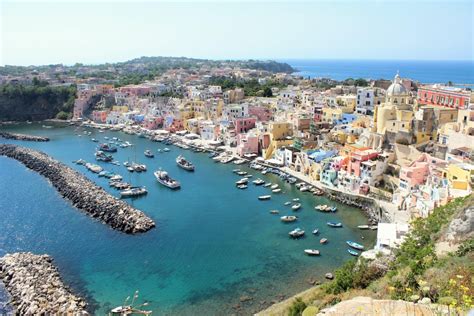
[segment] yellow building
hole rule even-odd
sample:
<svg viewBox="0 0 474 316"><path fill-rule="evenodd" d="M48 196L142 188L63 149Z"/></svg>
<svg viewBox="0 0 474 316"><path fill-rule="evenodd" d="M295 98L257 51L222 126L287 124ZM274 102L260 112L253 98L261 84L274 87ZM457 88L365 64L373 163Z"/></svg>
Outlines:
<svg viewBox="0 0 474 316"><path fill-rule="evenodd" d="M333 121L341 120L342 118L343 111L341 108L337 108L327 107L322 109L324 110L323 111L322 122L331 123L335 122Z"/></svg>
<svg viewBox="0 0 474 316"><path fill-rule="evenodd" d="M117 112L125 113L129 111L129 110L128 106L117 106L117 105L112 107L112 111Z"/></svg>
<svg viewBox="0 0 474 316"><path fill-rule="evenodd" d="M269 124L269 130L268 134L269 138L269 143L267 148L262 148L262 155L265 160L271 158L275 150L282 147L289 146L293 145L293 137L292 139L293 131L292 124L287 122L273 122Z"/></svg>
<svg viewBox="0 0 474 316"><path fill-rule="evenodd" d="M452 188L462 190L471 190L470 184L474 176L474 166L470 164L465 163L461 164L450 164L447 169L447 178L450 183Z"/></svg>

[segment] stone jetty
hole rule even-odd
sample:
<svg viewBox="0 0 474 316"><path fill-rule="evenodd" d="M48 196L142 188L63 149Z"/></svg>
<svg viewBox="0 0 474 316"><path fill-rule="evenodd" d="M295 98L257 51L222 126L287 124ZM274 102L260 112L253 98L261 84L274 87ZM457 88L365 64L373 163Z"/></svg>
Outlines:
<svg viewBox="0 0 474 316"><path fill-rule="evenodd" d="M117 230L130 234L145 232L155 227L154 221L148 217L142 212L132 207L123 201L114 197L80 173L58 161L50 157L42 152L19 146L8 144L0 144L0 154L19 161L29 168L37 172L48 179L61 195L70 201L77 208Z"/></svg>
<svg viewBox="0 0 474 316"><path fill-rule="evenodd" d="M37 136L31 135L21 134L5 132L4 131L0 131L0 138L10 139L26 141L46 142L50 140L48 139L50 138Z"/></svg>
<svg viewBox="0 0 474 316"><path fill-rule="evenodd" d="M10 303L16 315L89 315L86 310L86 302L79 297L74 295L71 291L62 281L57 269L53 264L52 258L47 255L37 255L27 252L25 253L15 253L6 255L0 259L0 278L3 282L10 297Z"/></svg>

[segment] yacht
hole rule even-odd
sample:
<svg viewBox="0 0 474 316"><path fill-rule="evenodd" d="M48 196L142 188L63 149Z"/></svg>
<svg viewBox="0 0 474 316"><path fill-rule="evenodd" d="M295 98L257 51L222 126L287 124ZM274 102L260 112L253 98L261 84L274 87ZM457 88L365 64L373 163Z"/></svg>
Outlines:
<svg viewBox="0 0 474 316"><path fill-rule="evenodd" d="M320 255L320 251L315 249L305 249L304 251L307 255L314 256Z"/></svg>
<svg viewBox="0 0 474 316"><path fill-rule="evenodd" d="M280 217L281 221L284 222L293 222L297 220L297 217L295 216L284 216Z"/></svg>
<svg viewBox="0 0 474 316"><path fill-rule="evenodd" d="M254 184L258 186L259 185L261 185L265 183L265 181L259 178L257 179L252 181L253 183Z"/></svg>
<svg viewBox="0 0 474 316"><path fill-rule="evenodd" d="M295 229L290 232L289 233L290 236L294 238L298 238L304 236L305 232L305 231L299 228L297 228Z"/></svg>
<svg viewBox="0 0 474 316"><path fill-rule="evenodd" d="M239 180L236 182L236 185L246 185L248 182L248 178L243 178Z"/></svg>
<svg viewBox="0 0 474 316"><path fill-rule="evenodd" d="M176 180L171 178L166 171L159 170L154 172L155 177L158 182L163 185L171 189L176 189L180 188L180 183Z"/></svg>
<svg viewBox="0 0 474 316"><path fill-rule="evenodd" d="M106 152L117 152L117 148L113 146L106 143L104 143L99 146L99 147L101 151Z"/></svg>
<svg viewBox="0 0 474 316"><path fill-rule="evenodd" d="M264 196L259 196L258 199L261 200L267 200L271 199L271 195L262 195Z"/></svg>
<svg viewBox="0 0 474 316"><path fill-rule="evenodd" d="M154 154L148 149L144 151L144 155L149 158L153 158L154 156Z"/></svg>

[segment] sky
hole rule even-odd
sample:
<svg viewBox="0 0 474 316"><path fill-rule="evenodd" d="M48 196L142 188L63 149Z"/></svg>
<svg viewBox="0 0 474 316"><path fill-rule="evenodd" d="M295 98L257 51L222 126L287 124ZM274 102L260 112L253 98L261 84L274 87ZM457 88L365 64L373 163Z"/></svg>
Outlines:
<svg viewBox="0 0 474 316"><path fill-rule="evenodd" d="M144 0L140 1L108 0L97 1L89 0L55 0L47 2L43 0L0 0L0 65L73 64L77 62L90 64L123 61L142 56L180 56L215 59L349 59L424 60L474 60L474 1L435 1L415 0L383 1L347 0L325 1L253 1L249 0L233 1L229 0L213 1L176 1Z"/></svg>

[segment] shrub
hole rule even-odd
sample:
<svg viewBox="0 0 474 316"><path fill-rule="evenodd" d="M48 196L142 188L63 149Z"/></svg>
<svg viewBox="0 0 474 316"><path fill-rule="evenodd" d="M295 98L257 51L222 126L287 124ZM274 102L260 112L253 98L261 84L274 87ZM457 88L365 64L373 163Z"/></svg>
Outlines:
<svg viewBox="0 0 474 316"><path fill-rule="evenodd" d="M298 316L302 315L303 311L305 310L307 306L305 302L303 302L301 298L297 297L290 307L289 310L289 316Z"/></svg>

